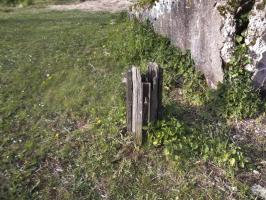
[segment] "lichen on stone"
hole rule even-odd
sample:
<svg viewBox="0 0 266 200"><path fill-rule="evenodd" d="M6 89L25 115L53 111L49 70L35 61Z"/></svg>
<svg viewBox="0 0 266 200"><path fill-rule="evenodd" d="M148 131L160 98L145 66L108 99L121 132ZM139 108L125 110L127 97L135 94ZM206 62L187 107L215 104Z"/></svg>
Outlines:
<svg viewBox="0 0 266 200"><path fill-rule="evenodd" d="M225 4L217 6L217 9L222 16L224 16L229 13L232 14L234 14L240 6L241 4L241 0L230 0L225 3Z"/></svg>
<svg viewBox="0 0 266 200"><path fill-rule="evenodd" d="M249 23L248 28L246 34L247 36L245 40L245 43L248 47L249 51L249 55L251 62L250 64L245 67L250 71L254 72L254 77L253 75L254 82L256 87L266 89L266 13L266 8L262 9L258 9L258 5L262 5L260 4L266 1L264 0L257 0L257 1L249 17Z"/></svg>
<svg viewBox="0 0 266 200"><path fill-rule="evenodd" d="M223 60L225 63L229 63L233 54L235 48L235 44L236 22L233 15L229 13L228 12L225 16L224 14L223 23L223 24L221 28L221 32L224 38L223 46L221 50L221 56Z"/></svg>
<svg viewBox="0 0 266 200"><path fill-rule="evenodd" d="M266 0L263 0L263 1L257 4L256 7L258 10L263 10L265 8L266 4Z"/></svg>

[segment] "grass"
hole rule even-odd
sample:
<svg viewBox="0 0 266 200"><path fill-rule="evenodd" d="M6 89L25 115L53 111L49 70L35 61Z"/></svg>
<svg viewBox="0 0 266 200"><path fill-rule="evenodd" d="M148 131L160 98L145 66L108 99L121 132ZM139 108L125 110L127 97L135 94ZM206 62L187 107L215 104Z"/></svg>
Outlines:
<svg viewBox="0 0 266 200"><path fill-rule="evenodd" d="M0 11L11 11L22 7L27 8L31 8L29 9L36 8L44 8L48 6L49 5L53 5L53 4L57 5L67 4L76 3L79 1L73 0L0 0Z"/></svg>
<svg viewBox="0 0 266 200"><path fill-rule="evenodd" d="M26 198L35 198L35 194L41 198L45 197L50 200L49 195L60 193L69 195L59 188L51 189L61 181L61 174L56 171L56 165L59 169L63 168L64 172L72 182L66 183L72 187L72 192L86 186L78 185L84 175L80 174L77 178L71 178L83 168L85 163L76 171L76 164L82 161L75 161L76 155L81 154L80 150L84 148L83 155L76 159L86 158L86 150L91 148L96 151L97 142L89 138L96 137L94 131L80 131L92 125L99 115L107 116L110 111L120 109L120 77L123 67L109 58L104 45L108 38L108 34L113 27L110 23L116 16L108 14L92 14L75 12L59 13L43 12L37 15L27 11L22 11L7 15L1 13L1 53L0 61L1 70L1 176L5 185L1 194L8 199L17 197ZM38 188L41 190L37 194L32 192ZM66 156L68 161L63 164L60 160L64 161ZM88 162L94 161L88 157Z"/></svg>
<svg viewBox="0 0 266 200"><path fill-rule="evenodd" d="M175 91L172 87L181 73L178 68L182 63L183 69L193 64L188 54L184 55L170 45L168 40L158 37L148 28L125 20L125 16L118 14L77 12L53 12L41 10L22 9L7 13L0 11L1 36L0 45L0 190L0 199L196 199L221 199L233 197L239 199L252 199L247 182L240 182L236 177L237 169L218 164L214 159L204 158L203 150L189 152L189 157L182 158L183 165L176 165L176 161L164 155L165 147L144 145L141 149L135 146L130 135L125 133L125 120L124 89L121 81L122 73L133 64L140 65L143 69L147 61L153 60L165 66L166 73L164 102L167 115L181 119L186 126L195 127L199 133L224 134L224 129L228 128L223 120L220 129L217 121L209 121L210 117L201 115L202 110L187 104L177 104L174 98L170 98ZM191 145L189 137L185 139L187 146ZM229 142L221 149L228 151ZM251 167L247 166L244 170L248 172ZM170 124L171 132L175 127ZM209 144L209 139L204 142Z"/></svg>

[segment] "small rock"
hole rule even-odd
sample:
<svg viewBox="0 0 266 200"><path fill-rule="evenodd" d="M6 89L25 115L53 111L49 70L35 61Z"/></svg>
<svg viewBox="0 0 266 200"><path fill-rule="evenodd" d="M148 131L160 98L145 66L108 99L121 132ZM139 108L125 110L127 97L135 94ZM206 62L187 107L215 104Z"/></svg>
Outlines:
<svg viewBox="0 0 266 200"><path fill-rule="evenodd" d="M259 171L255 170L253 170L253 172L255 175L259 175L261 173Z"/></svg>
<svg viewBox="0 0 266 200"><path fill-rule="evenodd" d="M266 188L263 187L259 185L255 184L256 185L253 185L251 189L253 194L257 196L261 197L261 198L266 200Z"/></svg>

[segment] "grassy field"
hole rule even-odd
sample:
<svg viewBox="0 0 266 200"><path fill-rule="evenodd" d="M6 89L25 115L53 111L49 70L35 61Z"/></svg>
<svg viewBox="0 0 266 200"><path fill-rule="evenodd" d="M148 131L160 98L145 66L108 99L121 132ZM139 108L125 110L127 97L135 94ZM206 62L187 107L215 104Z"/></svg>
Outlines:
<svg viewBox="0 0 266 200"><path fill-rule="evenodd" d="M121 101L121 73L124 67L113 61L108 55L107 50L104 46L108 39L108 34L113 28L112 22L117 16L101 13L97 14L81 13L77 12L59 13L44 12L39 14L30 11L7 14L1 14L1 48L0 52L1 78L1 182L1 196L7 199L45 198L50 200L54 197L63 198L73 197L91 198L97 195L94 182L104 169L109 166L108 161L101 155L106 151L111 150L113 141L110 137L119 137L119 135L112 135L116 130L109 130L103 133L91 129L94 123L100 123L97 117L106 115L106 120L116 120L107 118L110 112L122 112ZM102 142L110 139L110 149L101 148ZM118 130L120 127L113 127Z"/></svg>
<svg viewBox="0 0 266 200"><path fill-rule="evenodd" d="M14 9L18 7L35 8L43 8L47 6L47 5L60 4L69 4L79 2L75 0L0 0L0 10L10 10Z"/></svg>
<svg viewBox="0 0 266 200"><path fill-rule="evenodd" d="M247 182L237 179L236 175L243 171L247 172L253 168L247 164L244 168L238 167L247 161L240 150L231 143L226 135L228 131L225 125L217 125L217 121L205 121L208 117L198 114L202 112L189 105L177 105L171 97L177 95L170 89L175 77L172 68L166 68L166 80L165 85L166 97L164 101L166 112L171 120L164 122L169 129L158 128L161 135L174 132L180 134L179 149L173 150L171 145L165 148L159 144L163 138L152 138L154 145L146 145L141 148L135 146L130 135L125 133L125 120L124 89L121 81L122 73L134 63L143 67L147 61L155 60L162 63L169 62L169 57L178 55L183 65L192 65L190 59L170 46L168 40L154 38L154 33L150 33L147 29L126 20L124 15L117 14L78 12L55 12L31 9L23 9L9 12L0 12L0 173L0 199L227 199L252 199ZM173 158L167 157L168 151L179 151L180 155ZM176 122L173 117L183 117L182 122ZM186 131L187 126L192 127L190 131ZM158 133L153 128L150 133ZM169 66L178 61L172 60ZM144 37L137 34L148 34ZM186 146L181 149L180 144Z"/></svg>

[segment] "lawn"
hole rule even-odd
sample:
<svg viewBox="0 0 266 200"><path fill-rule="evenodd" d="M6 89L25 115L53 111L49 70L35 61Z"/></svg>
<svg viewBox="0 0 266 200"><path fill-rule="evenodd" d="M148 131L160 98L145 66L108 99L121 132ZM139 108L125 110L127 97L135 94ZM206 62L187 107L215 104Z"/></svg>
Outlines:
<svg viewBox="0 0 266 200"><path fill-rule="evenodd" d="M17 7L24 7L29 8L29 6L32 8L43 8L47 7L47 5L54 5L61 4L59 5L66 4L76 3L79 1L73 0L0 0L0 10L11 10Z"/></svg>
<svg viewBox="0 0 266 200"><path fill-rule="evenodd" d="M56 196L60 199L64 197L75 197L90 198L95 194L93 187L95 177L100 175L100 169L105 167L101 157L103 149L99 150L101 143L94 137L100 137L91 128L99 115L108 117L109 112L122 112L121 99L121 74L125 67L111 59L105 46L110 33L113 28L112 22L118 16L104 13L95 14L76 12L45 12L37 13L29 11L18 12L8 14L0 14L1 33L0 50L0 72L1 94L0 98L1 146L0 152L1 156L1 197L5 199L14 199L43 198L50 199ZM105 133L101 137L117 137L119 136ZM88 166L95 162L94 169ZM90 171L85 170L89 167Z"/></svg>
<svg viewBox="0 0 266 200"><path fill-rule="evenodd" d="M155 33L136 41L131 36L144 30L133 31L133 23L127 21L124 14L93 13L76 11L64 12L55 12L38 9L19 9L6 12L0 11L0 158L0 199L221 199L233 197L240 199L252 198L247 184L238 180L235 175L236 170L225 165L218 165L220 157L215 161L212 154L202 154L202 150L221 143L221 151L225 150L226 157L224 162L229 162L233 167L237 161L242 162L242 154L238 154L230 143L217 140L202 135L200 131L222 132L224 128L214 127L203 119L204 128L198 128L200 133L195 136L180 137L184 138L181 142L189 147L199 141L204 141L202 145L183 157L184 166L176 165L172 158L165 156L163 147L146 145L140 148L135 146L130 135L125 133L125 109L124 100L125 92L121 80L123 72L133 64L141 65L154 57L158 60L168 61L168 57L179 53L164 40L146 39ZM191 108L175 105L168 97L164 102L173 116L193 117L186 124L193 127L201 118L195 119L195 111ZM130 50L129 41L138 47L142 45L155 49L150 56L145 55L146 51L140 51L136 48ZM166 74L165 90L169 90L170 76ZM169 49L168 54L161 58L159 53L161 49ZM216 148L212 153L216 156L219 149ZM165 73L174 75L169 69ZM234 154L240 159L235 161ZM157 42L161 45L157 50ZM186 149L179 151L184 153ZM226 190L222 189L226 185Z"/></svg>

